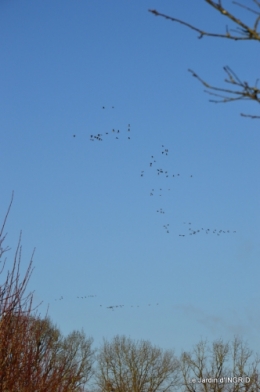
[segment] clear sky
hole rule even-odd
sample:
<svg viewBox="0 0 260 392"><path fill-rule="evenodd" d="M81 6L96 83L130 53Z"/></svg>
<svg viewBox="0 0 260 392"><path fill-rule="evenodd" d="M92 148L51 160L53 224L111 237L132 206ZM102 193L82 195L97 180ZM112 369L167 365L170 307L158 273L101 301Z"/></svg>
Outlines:
<svg viewBox="0 0 260 392"><path fill-rule="evenodd" d="M147 339L160 347L190 350L201 338L211 340L221 337L227 341L238 333L260 352L260 292L259 287L260 261L260 121L240 117L240 112L260 114L256 103L210 104L202 86L188 71L189 67L212 84L224 86L223 66L228 65L243 79L253 84L259 75L260 59L257 42L238 42L209 38L197 39L197 34L182 26L152 15L147 9L156 9L214 32L224 32L227 21L203 1L183 0L94 0L5 1L0 2L0 115L1 155L0 176L1 192L0 215L4 215L14 189L14 201L7 226L8 235L5 243L12 247L7 259L11 263L19 231L23 231L23 272L35 246L34 269L29 288L35 291L35 303L43 302L39 310L44 315L49 304L49 315L65 334L82 327L88 336L93 336L97 347L104 337L109 339L120 333L135 339ZM250 14L226 1L236 15L252 22ZM93 137L102 134L101 141ZM124 305L113 309L106 307Z"/></svg>

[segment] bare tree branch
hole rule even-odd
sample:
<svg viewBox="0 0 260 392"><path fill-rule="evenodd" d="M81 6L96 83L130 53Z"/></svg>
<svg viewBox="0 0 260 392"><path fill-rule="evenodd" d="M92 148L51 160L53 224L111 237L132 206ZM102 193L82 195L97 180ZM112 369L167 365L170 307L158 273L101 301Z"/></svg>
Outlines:
<svg viewBox="0 0 260 392"><path fill-rule="evenodd" d="M189 23L154 10L148 10L156 16L160 16L171 21L176 22L187 27L192 30L196 31L199 35L198 38L202 38L205 36L211 37L224 38L239 41L251 40L260 41L260 31L258 31L260 20L260 14L259 10L255 10L236 1L233 1L234 4L252 13L257 15L253 27L251 27L236 17L222 6L221 0L216 1L210 0L203 0L209 5L226 17L236 25L236 29L234 30L226 26L226 34L207 32ZM242 82L232 70L227 66L223 68L228 77L225 82L233 85L239 87L239 89L233 90L212 86L206 82L193 71L189 70L207 89L227 94L228 95L223 95L206 90L208 94L222 99L216 100L209 100L210 102L221 103L231 102L241 100L251 100L260 103L260 90L257 86L257 80L255 85L249 85L248 82ZM241 113L241 116L259 120L260 116ZM255 5L260 8L260 0L252 0Z"/></svg>
<svg viewBox="0 0 260 392"><path fill-rule="evenodd" d="M260 104L260 89L257 88L258 78L254 86L249 86L247 82L242 82L237 76L234 71L233 72L229 66L222 67L228 76L228 79L223 80L227 83L240 87L240 90L234 90L223 88L216 87L209 84L196 74L192 69L187 70L204 85L208 89L225 93L230 95L223 95L217 94L207 90L204 91L211 95L222 98L221 100L210 100L210 102L219 103L223 103L235 101L240 100L253 100ZM260 116L255 116L240 114L245 117L258 118Z"/></svg>
<svg viewBox="0 0 260 392"><path fill-rule="evenodd" d="M123 336L116 336L111 343L104 341L103 347L99 350L98 361L98 368L96 374L96 384L98 387L97 392L104 392L172 392L178 386L179 378L179 363L171 351L163 352L160 348L154 347L147 341L135 342L130 339Z"/></svg>
<svg viewBox="0 0 260 392"><path fill-rule="evenodd" d="M179 19L170 16L165 14L161 13L154 9L154 10L149 9L148 11L152 13L156 16L160 16L164 18L183 25L186 26L200 34L198 38L202 38L205 36L221 38L225 38L237 41L240 40L255 40L260 41L260 34L257 30L260 19L260 13L251 9L248 9L249 11L254 12L258 15L253 26L254 27L250 27L239 19L235 17L232 13L228 11L221 5L221 1L215 2L211 0L205 0L208 4L235 23L239 29L236 31L241 35L234 35L230 33L228 27L225 34L207 32L188 23Z"/></svg>
<svg viewBox="0 0 260 392"><path fill-rule="evenodd" d="M210 347L205 340L197 344L191 353L183 352L180 361L180 365L183 381L183 392L255 392L259 390L258 376L260 371L259 366L260 362L258 357L253 355L253 353L243 341L237 337L231 343L224 343L221 339L214 342ZM220 379L224 379L228 375L235 378L242 377L241 382L233 385L225 382L219 382ZM191 383L193 379L201 381L196 383ZM212 382L206 382L209 378Z"/></svg>
<svg viewBox="0 0 260 392"><path fill-rule="evenodd" d="M23 278L20 274L21 258L21 232L20 234L12 265L5 277L0 284L0 391L39 392L81 392L86 391L85 386L92 374L93 356L92 339L86 339L85 334L75 331L65 338L62 337L60 331L52 325L47 316L42 321L35 311L40 306L32 307L33 291L26 294L27 286L33 270L32 266L33 254ZM0 233L0 258L7 249L2 246L6 235L3 234L13 200L13 193ZM0 271L0 276L4 271L3 266Z"/></svg>
<svg viewBox="0 0 260 392"><path fill-rule="evenodd" d="M253 115L241 113L241 116L244 117L248 117L252 119L260 119L260 116Z"/></svg>

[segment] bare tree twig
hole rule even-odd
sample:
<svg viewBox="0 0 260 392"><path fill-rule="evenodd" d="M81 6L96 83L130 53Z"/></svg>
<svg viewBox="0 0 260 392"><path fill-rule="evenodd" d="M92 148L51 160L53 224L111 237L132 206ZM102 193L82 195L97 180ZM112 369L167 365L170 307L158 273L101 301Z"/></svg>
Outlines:
<svg viewBox="0 0 260 392"><path fill-rule="evenodd" d="M235 4L249 11L258 15L260 15L260 14L259 12L252 9L248 7L247 7L244 5L235 1L233 1L233 4Z"/></svg>
<svg viewBox="0 0 260 392"><path fill-rule="evenodd" d="M198 38L202 38L205 36L212 37L225 38L237 41L253 40L260 41L260 31L257 31L260 21L260 12L242 4L236 1L233 1L234 4L247 10L248 11L257 15L257 17L252 28L236 17L222 6L221 0L216 1L210 0L204 0L204 1L230 20L236 25L236 30L230 29L226 26L226 34L208 32L196 27L193 25L184 21L159 12L153 8L148 10L156 16L160 16L171 21L176 22L187 27L192 30L196 31L199 35ZM210 100L210 102L219 103L225 103L240 100L252 100L260 104L260 90L257 86L257 80L255 85L249 85L248 82L242 82L234 72L227 66L223 68L228 77L225 81L227 83L239 87L239 90L231 90L229 89L216 87L209 84L201 78L193 71L189 69L193 76L197 78L207 89L224 93L228 95L223 95L212 93L211 91L205 90L209 94L221 98L220 100ZM260 118L260 116L241 114L243 117ZM260 0L252 0L256 6L260 7Z"/></svg>
<svg viewBox="0 0 260 392"><path fill-rule="evenodd" d="M260 119L260 116L253 115L241 113L240 115L243 117L248 117L252 119Z"/></svg>
<svg viewBox="0 0 260 392"><path fill-rule="evenodd" d="M225 93L230 95L222 95L215 93L211 91L206 90L204 91L210 95L222 98L221 100L210 100L210 102L217 103L223 103L236 101L241 100L253 100L260 104L260 90L257 86L258 79L254 86L249 86L247 82L242 82L237 76L227 65L224 69L228 76L228 79L224 79L226 83L232 84L241 88L240 90L234 90L223 88L216 87L211 85L206 82L201 78L193 71L189 69L188 71L192 73L192 75L196 78L208 89ZM241 113L241 116L256 119L260 118L260 116L252 115L246 115Z"/></svg>
<svg viewBox="0 0 260 392"><path fill-rule="evenodd" d="M239 26L242 31L243 36L239 35L231 35L227 27L225 34L217 33L213 33L207 32L192 25L184 21L170 16L165 14L161 13L154 9L154 10L149 9L148 11L152 13L156 16L160 16L164 18L183 25L186 26L200 34L198 38L202 38L204 36L214 37L221 38L225 38L237 41L240 40L255 40L260 41L260 32L257 31L258 24L260 20L259 15L256 20L252 29L247 25L237 18L223 7L220 2L216 3L211 0L205 0L207 3L217 10L223 15L227 17L231 20L237 25ZM238 32L241 34L241 31ZM260 13L255 12L258 14Z"/></svg>

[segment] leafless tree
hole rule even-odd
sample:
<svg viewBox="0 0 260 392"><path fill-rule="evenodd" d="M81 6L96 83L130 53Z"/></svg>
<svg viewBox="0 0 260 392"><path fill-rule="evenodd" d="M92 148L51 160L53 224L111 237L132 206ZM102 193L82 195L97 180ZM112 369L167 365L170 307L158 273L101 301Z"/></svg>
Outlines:
<svg viewBox="0 0 260 392"><path fill-rule="evenodd" d="M92 374L93 356L92 339L87 339L84 333L75 331L66 337L62 336L60 332L51 322L47 316L42 320L37 313L37 307L32 309L33 292L25 293L32 271L32 257L23 279L20 275L21 253L21 235L19 239L12 266L3 278L7 264L6 260L3 260L3 255L10 249L4 246L5 237L4 230L13 200L13 195L0 232L0 259L1 267L0 274L3 279L0 288L0 392L81 392L86 391L85 386Z"/></svg>
<svg viewBox="0 0 260 392"><path fill-rule="evenodd" d="M197 344L192 352L183 352L181 357L180 364L182 375L183 385L182 390L186 392L253 392L259 391L260 385L258 380L260 359L256 356L253 356L253 353L241 339L236 338L230 343L225 343L221 340L215 341L210 347L205 340Z"/></svg>
<svg viewBox="0 0 260 392"><path fill-rule="evenodd" d="M232 12L228 10L222 5L222 1L203 0L212 7L224 17L231 21L235 27L235 29L230 29L227 25L225 33L215 33L205 31L191 24L177 18L169 16L154 9L148 11L155 15L183 25L191 29L199 34L198 38L208 37L223 38L236 41L242 41L249 40L260 41L260 33L259 29L260 15L260 0L251 0L252 8L248 6L249 0L244 5L236 1L231 2L237 6L241 7L255 16L255 17L252 27L235 16ZM195 72L189 69L189 72L203 84L207 88L206 92L212 96L219 98L217 99L211 99L210 102L219 103L223 103L244 100L250 100L260 104L260 89L257 87L258 79L256 80L255 84L251 84L245 81L242 81L230 67L225 66L224 71L226 74L225 82L231 86L231 88L222 88L211 85L205 81ZM241 116L248 117L259 120L260 116L241 113Z"/></svg>
<svg viewBox="0 0 260 392"><path fill-rule="evenodd" d="M21 251L21 232L17 245L11 270L8 270L4 282L0 286L0 317L6 315L9 311L12 315L15 311L17 313L22 311L24 314L28 314L31 310L33 295L32 291L28 295L24 295L32 272L32 267L33 253L26 272L22 280L20 277ZM4 247L4 243L7 234L4 234L5 227L7 220L13 201L13 192L12 195L11 200L0 231L0 274L2 275L5 273L6 259L2 259L6 252L10 250L9 246Z"/></svg>
<svg viewBox="0 0 260 392"><path fill-rule="evenodd" d="M164 352L160 349L151 345L148 341L135 342L129 338L117 336L110 343L105 340L103 345L100 349L97 359L98 366L97 368L96 379L98 387L98 391L103 392L141 392L172 391L178 386L179 365L177 360L172 351L166 351Z"/></svg>
<svg viewBox="0 0 260 392"><path fill-rule="evenodd" d="M61 344L61 350L60 352L61 362L66 364L65 371L69 371L73 370L74 381L77 387L86 385L93 375L94 351L92 348L93 338L86 338L84 331L74 331L66 337L62 339Z"/></svg>

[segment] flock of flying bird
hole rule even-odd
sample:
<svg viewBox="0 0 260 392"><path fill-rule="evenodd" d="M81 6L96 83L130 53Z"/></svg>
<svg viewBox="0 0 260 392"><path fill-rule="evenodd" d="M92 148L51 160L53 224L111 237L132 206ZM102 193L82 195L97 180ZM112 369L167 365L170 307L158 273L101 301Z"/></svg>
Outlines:
<svg viewBox="0 0 260 392"><path fill-rule="evenodd" d="M86 296L78 296L75 298L80 299L84 299L97 297L97 295L88 295ZM60 298L56 298L55 301L62 300L65 298L62 296Z"/></svg>
<svg viewBox="0 0 260 392"><path fill-rule="evenodd" d="M202 234L206 235L213 234L218 236L226 234L226 235L235 234L237 230L225 229L212 229L204 227L197 228L193 228L191 222L183 222L187 230L184 232L178 234L179 237L185 237L197 235ZM173 173L160 167L156 167L157 160L154 155L151 155L148 166L148 170L155 169L155 173L157 177L162 176L165 178L173 179L177 179L181 176L180 173ZM90 141L103 141L103 138L111 134L115 136L115 139L119 139L124 133L114 128L109 132L105 132L104 136L100 133L90 135ZM110 305L108 306L100 304L99 307L105 309L112 310L112 311L124 308L137 308L146 306L158 306L160 303L152 304L151 303L144 305L122 305L124 304ZM164 191L168 192L172 189L168 187L155 187L150 190L150 197L157 196L161 197ZM161 152L160 156L167 157L169 154L169 149L162 145L160 153ZM84 300L97 297L97 295L91 294L90 295L78 296L74 299ZM164 232L168 234L170 233L170 224L168 223L163 225ZM156 209L156 213L160 215L165 215L165 210L161 207ZM127 131L127 139L130 140L130 133L131 131L130 124L128 124ZM65 299L62 295L54 301L61 301ZM145 170L142 170L140 174L141 178L145 176ZM192 180L193 176L191 173L188 177ZM107 109L103 105L102 110ZM76 134L72 135L75 139ZM114 109L114 106L111 107Z"/></svg>
<svg viewBox="0 0 260 392"><path fill-rule="evenodd" d="M211 234L215 234L218 236L225 234L236 233L236 230L224 229L220 229L198 228L194 229L189 226L188 232L184 233L179 233L178 236L181 237L186 237L190 235L197 235L200 233ZM162 176L168 179L177 179L181 177L180 173L173 173L160 167L155 167L155 174L158 176ZM157 196L162 197L165 191L170 192L172 188L167 187L155 187L150 190L150 197ZM154 168L154 164L158 161L154 155L151 156L149 163L148 170ZM165 157L169 155L169 149L162 145L161 148L161 153L160 155ZM168 223L163 225L164 230L168 235L170 232L170 224ZM163 215L165 214L165 210L161 207L156 209L156 213ZM189 174L188 176L182 176L183 177L193 179L193 174ZM145 176L145 172L143 169L140 174L141 178ZM190 221L187 225L191 225ZM186 222L183 223L186 224Z"/></svg>
<svg viewBox="0 0 260 392"><path fill-rule="evenodd" d="M107 132L107 130L103 135L102 133L92 134L90 136L90 140L91 142L98 141L100 141L99 142L104 140L104 137L106 137L111 134L115 136L113 137L117 140L118 140L122 137L124 137L123 132L118 129L113 128L111 131ZM128 124L126 138L127 136L127 140L131 140L130 134L131 130L130 128L130 124ZM102 106L102 109L106 109L105 106ZM77 134L73 134L74 139L76 135ZM114 109L114 106L112 106L112 109Z"/></svg>
<svg viewBox="0 0 260 392"><path fill-rule="evenodd" d="M186 175L184 176L179 173L174 173L159 166L157 162L160 160L160 157L167 157L169 154L169 149L164 146L166 145L161 145L161 150L159 154L159 159L156 158L155 155L151 155L148 164L148 171L154 170L157 177L161 177L175 180L181 177L193 179L193 174ZM207 234L214 234L218 236L225 234L233 234L237 232L235 230L227 229L220 229L198 228L194 229L189 227L187 232L178 234L179 237L186 237L190 235ZM131 130L130 123L128 125L126 133L117 129L113 128L109 132L93 134L90 135L90 142L99 141L103 141L106 136L113 135L114 139L118 139L122 137L127 137L127 140L131 140L130 134ZM150 190L150 197L158 196L161 197L165 194L163 191L170 192L172 188L168 186L166 187L155 187ZM164 230L168 235L170 232L170 224L168 223L163 225ZM156 212L161 215L165 215L165 210L161 207L156 209ZM145 177L146 171L147 170L143 170L139 173L141 178ZM114 109L114 106L109 107L101 106L102 110L109 109ZM74 133L73 138L77 137ZM191 225L190 221L187 225Z"/></svg>
<svg viewBox="0 0 260 392"><path fill-rule="evenodd" d="M99 307L101 307L105 309L113 310L123 308L138 308L143 307L159 306L159 303L154 304L150 303L149 304L143 305L123 305L125 304L110 305L108 306L100 304ZM79 299L82 299L93 298L97 297L97 295L88 295L84 296L78 296L75 298ZM55 299L55 301L60 301L64 300L64 298L63 296L59 296L61 297Z"/></svg>
<svg viewBox="0 0 260 392"><path fill-rule="evenodd" d="M119 139L122 134L119 129L117 131L114 127L110 132L105 132L105 135L113 134L117 140ZM91 134L90 137L90 141L92 141L92 142L96 140L97 141L103 141L103 134L97 133L99 134ZM127 132L130 132L131 131L130 126L130 124L128 124ZM129 133L127 135L127 139L130 140L131 138Z"/></svg>
<svg viewBox="0 0 260 392"><path fill-rule="evenodd" d="M212 230L213 229L205 228L194 229L191 227L189 227L187 232L186 235L196 235L200 233L203 234L214 234L218 236L222 235L223 234L233 234L237 232L235 230L225 229L226 230L220 229L216 229L216 228ZM183 222L183 224L191 225L191 222ZM179 236L185 237L185 234L179 234Z"/></svg>

